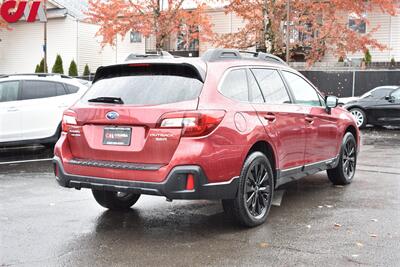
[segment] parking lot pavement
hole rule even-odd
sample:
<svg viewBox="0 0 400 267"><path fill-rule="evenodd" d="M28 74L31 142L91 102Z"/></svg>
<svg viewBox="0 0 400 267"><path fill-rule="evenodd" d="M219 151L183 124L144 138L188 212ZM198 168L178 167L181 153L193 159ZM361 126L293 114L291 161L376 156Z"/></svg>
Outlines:
<svg viewBox="0 0 400 267"><path fill-rule="evenodd" d="M159 197L143 196L130 212L109 212L97 205L88 190L75 191L59 187L54 180L50 162L29 162L18 164L0 164L0 266L144 266L148 265L169 266L226 265L263 266L268 265L283 266L300 265L355 266L362 265L399 266L400 256L400 130L374 130L363 131L363 145L354 182L350 186L342 187L332 186L324 173L308 177L286 186L281 206L272 208L267 223L254 229L246 229L234 225L223 213L219 202L201 201L176 201L169 203ZM16 152L16 158L9 154L8 162L22 157L27 160L25 152ZM47 152L42 151L45 159Z"/></svg>

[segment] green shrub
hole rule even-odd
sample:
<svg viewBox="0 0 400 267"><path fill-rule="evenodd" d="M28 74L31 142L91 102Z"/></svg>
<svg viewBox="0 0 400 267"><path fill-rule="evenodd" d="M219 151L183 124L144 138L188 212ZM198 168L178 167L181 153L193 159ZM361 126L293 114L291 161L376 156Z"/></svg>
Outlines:
<svg viewBox="0 0 400 267"><path fill-rule="evenodd" d="M61 56L59 55L57 55L55 63L52 69L52 73L55 73L64 74L63 66L63 62Z"/></svg>
<svg viewBox="0 0 400 267"><path fill-rule="evenodd" d="M46 70L45 72L44 65L44 58L42 58L42 59L38 65L36 65L35 72L36 73L43 73L47 72ZM46 69L48 70L48 68Z"/></svg>
<svg viewBox="0 0 400 267"><path fill-rule="evenodd" d="M89 76L91 72L90 71L88 64L86 64L84 69L83 76Z"/></svg>
<svg viewBox="0 0 400 267"><path fill-rule="evenodd" d="M68 74L70 76L74 76L72 77L78 76L78 73L77 66L74 60L72 60L70 64Z"/></svg>
<svg viewBox="0 0 400 267"><path fill-rule="evenodd" d="M365 51L364 58L365 63L369 64L370 63L372 62L372 57L369 50L368 49Z"/></svg>
<svg viewBox="0 0 400 267"><path fill-rule="evenodd" d="M390 63L391 66L395 66L396 62L394 57L392 57Z"/></svg>

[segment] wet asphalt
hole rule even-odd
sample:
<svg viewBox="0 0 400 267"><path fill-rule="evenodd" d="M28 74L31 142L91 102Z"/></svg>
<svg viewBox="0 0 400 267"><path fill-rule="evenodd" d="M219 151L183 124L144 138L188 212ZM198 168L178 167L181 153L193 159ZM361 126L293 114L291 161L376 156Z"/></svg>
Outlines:
<svg viewBox="0 0 400 267"><path fill-rule="evenodd" d="M325 172L305 178L285 186L281 205L272 207L267 223L257 228L248 229L237 226L223 214L220 203L216 201L175 201L171 203L160 197L142 196L136 205L128 212L113 212L105 210L95 202L89 190L77 190L61 188L55 182L50 161L0 164L0 266L198 266L202 265L221 266L365 266L400 266L400 130L380 129L363 130L363 144L358 163L358 169L353 183L345 187L335 187L330 184ZM0 162L12 162L18 160L45 159L51 157L51 151L40 146L20 149L0 149Z"/></svg>

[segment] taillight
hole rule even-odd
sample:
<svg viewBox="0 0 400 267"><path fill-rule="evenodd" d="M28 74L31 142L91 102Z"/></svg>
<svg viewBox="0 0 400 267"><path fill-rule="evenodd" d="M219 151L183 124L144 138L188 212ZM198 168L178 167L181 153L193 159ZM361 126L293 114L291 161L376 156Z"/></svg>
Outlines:
<svg viewBox="0 0 400 267"><path fill-rule="evenodd" d="M196 137L208 135L210 133L220 124L225 115L225 111L221 110L200 110L198 111L186 111L167 113L162 116L158 125L160 129L161 128L182 128L182 137Z"/></svg>
<svg viewBox="0 0 400 267"><path fill-rule="evenodd" d="M71 110L68 110L64 112L62 119L62 131L64 132L68 132L70 128L77 125L76 116L75 112Z"/></svg>

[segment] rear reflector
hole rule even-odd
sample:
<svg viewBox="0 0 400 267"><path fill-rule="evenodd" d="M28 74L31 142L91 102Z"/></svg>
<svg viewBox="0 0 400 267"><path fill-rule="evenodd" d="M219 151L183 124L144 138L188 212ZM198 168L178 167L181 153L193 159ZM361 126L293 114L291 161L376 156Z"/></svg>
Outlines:
<svg viewBox="0 0 400 267"><path fill-rule="evenodd" d="M187 178L186 189L186 190L190 191L194 190L194 178L193 174L188 174Z"/></svg>

